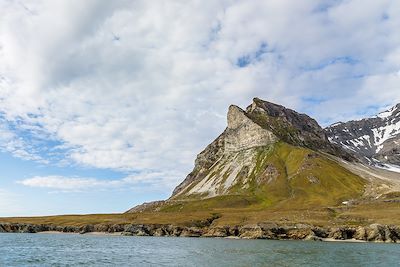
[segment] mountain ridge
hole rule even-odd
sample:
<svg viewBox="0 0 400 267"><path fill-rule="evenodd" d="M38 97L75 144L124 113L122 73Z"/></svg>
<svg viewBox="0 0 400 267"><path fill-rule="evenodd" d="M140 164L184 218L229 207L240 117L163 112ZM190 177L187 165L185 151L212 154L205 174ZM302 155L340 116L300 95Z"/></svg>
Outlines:
<svg viewBox="0 0 400 267"><path fill-rule="evenodd" d="M370 165L383 168L397 170L391 165L400 166L400 104L396 104L391 108L376 115L368 118L364 118L360 120L353 120L346 122L336 123L325 128L329 139L333 143L341 146L348 152L354 155L363 162ZM398 167L398 172L400 172L400 167Z"/></svg>

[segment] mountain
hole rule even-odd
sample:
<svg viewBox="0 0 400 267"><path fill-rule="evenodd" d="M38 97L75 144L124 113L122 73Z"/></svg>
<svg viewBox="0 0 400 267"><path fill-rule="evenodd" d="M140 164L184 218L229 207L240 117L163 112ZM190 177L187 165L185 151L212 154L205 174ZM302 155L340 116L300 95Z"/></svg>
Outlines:
<svg viewBox="0 0 400 267"><path fill-rule="evenodd" d="M325 129L329 139L333 143L341 146L346 150L368 164L389 169L400 171L400 104L399 104L373 117L354 121L336 123Z"/></svg>
<svg viewBox="0 0 400 267"><path fill-rule="evenodd" d="M342 124L324 129L313 119L307 115L255 97L252 103L244 110L232 104L228 109L226 129L196 157L194 168L174 190L171 197L165 201L158 201L137 206L127 212L175 211L211 210L215 208L239 208L262 209L277 208L291 210L320 207L335 206L357 200L378 199L388 193L400 191L400 179L396 173L380 170L364 165L359 155L339 142L333 140L332 135ZM393 122L397 119L398 109L394 108L373 119L374 123L382 120ZM387 151L386 142L380 151ZM387 137L387 131L379 129Z"/></svg>
<svg viewBox="0 0 400 267"><path fill-rule="evenodd" d="M338 225L366 227L372 223L400 224L400 178L398 173L376 168L364 163L354 151L342 147L341 142L331 142L333 126L326 130L320 127L315 120L306 115L273 103L254 98L252 103L244 110L232 104L228 109L226 129L197 156L193 170L187 176L175 189L169 199L141 204L126 212L142 223L154 222L175 224L179 221L186 221L186 225L200 225L205 236L243 236L234 229L239 226L248 229L259 229L265 226L265 230L257 230L257 236L263 236L272 231L267 225L283 225L292 229L298 229L298 224L312 226L319 225L333 227L330 231L343 233L356 230L337 230ZM392 109L389 114L381 114L379 118L397 117L396 109ZM275 234L279 236L280 231L287 231L280 228Z"/></svg>
<svg viewBox="0 0 400 267"><path fill-rule="evenodd" d="M325 156L325 152L347 160L354 160L351 156L340 148L330 143L325 132L315 120L304 114L300 114L285 107L255 98L252 104L244 110L234 105L230 105L227 117L227 127L224 132L200 153L196 159L194 169L181 184L176 187L170 200L189 199L205 199L221 196L228 196L237 200L245 198L250 204L261 204L265 206L298 204L311 205L322 203L332 205L361 195L365 182L359 177Z"/></svg>
<svg viewBox="0 0 400 267"><path fill-rule="evenodd" d="M232 208L237 207L258 208L272 208L291 209L333 206L356 199L376 198L400 188L398 179L393 182L396 175L391 172L384 173L363 165L358 155L341 144L332 140L331 134L335 128L331 127L325 130L313 119L307 115L255 97L252 103L244 110L232 104L228 109L226 129L196 157L194 168L180 184L176 187L168 200L148 203L135 207L127 212L208 210L219 207ZM385 114L386 118L397 115L392 108L390 116ZM377 119L385 118L382 113Z"/></svg>

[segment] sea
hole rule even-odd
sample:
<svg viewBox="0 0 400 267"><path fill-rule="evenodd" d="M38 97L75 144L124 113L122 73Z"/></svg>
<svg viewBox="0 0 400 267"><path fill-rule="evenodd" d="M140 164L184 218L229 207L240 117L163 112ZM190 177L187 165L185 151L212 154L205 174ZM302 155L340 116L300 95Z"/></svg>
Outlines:
<svg viewBox="0 0 400 267"><path fill-rule="evenodd" d="M400 245L396 244L304 241L245 240L239 240L218 238L146 237L95 235L63 234L24 234L6 233L0 235L0 266L209 266L341 266L400 266Z"/></svg>

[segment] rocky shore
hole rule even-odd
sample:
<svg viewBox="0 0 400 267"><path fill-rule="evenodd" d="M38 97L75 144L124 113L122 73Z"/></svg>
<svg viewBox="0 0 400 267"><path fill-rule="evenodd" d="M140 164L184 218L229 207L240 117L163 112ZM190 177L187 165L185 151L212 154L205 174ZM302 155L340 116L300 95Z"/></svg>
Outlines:
<svg viewBox="0 0 400 267"><path fill-rule="evenodd" d="M209 237L232 238L255 239L290 240L312 240L316 241L331 240L343 241L347 240L396 243L400 243L400 227L388 225L372 224L368 226L364 226L352 227L348 226L336 227L326 227L324 228L301 224L280 226L275 224L258 224L239 226L210 226L206 227L163 225L157 225L115 224L111 225L105 224L78 226L35 225L29 224L5 223L0 225L0 233L35 233L51 231L65 233L76 233L83 234L95 232L110 233L117 233L128 236L161 236L184 237Z"/></svg>

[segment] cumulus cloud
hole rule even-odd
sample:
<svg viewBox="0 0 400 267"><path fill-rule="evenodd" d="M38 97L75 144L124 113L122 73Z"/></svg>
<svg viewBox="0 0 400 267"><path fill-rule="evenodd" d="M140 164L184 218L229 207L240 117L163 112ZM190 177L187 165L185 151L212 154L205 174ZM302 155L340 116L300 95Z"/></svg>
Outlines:
<svg viewBox="0 0 400 267"><path fill-rule="evenodd" d="M399 81L400 38L397 33L400 22L400 3L396 1L260 1L254 0L236 1L154 1L51 1L38 0L30 2L0 1L0 112L4 118L3 125L15 124L11 132L28 145L35 147L20 131L27 132L39 139L52 141L39 147L50 146L39 154L48 160L60 160L60 152L65 161L93 167L143 173L164 173L171 183L180 181L192 166L195 155L225 127L225 115L228 105L234 103L245 107L255 95L317 116L325 124L347 118L355 118L367 107L373 106L377 109L400 100ZM63 183L78 187L99 182L91 179L77 180L63 180ZM175 178L168 175L168 170L174 170ZM53 158L54 148L58 154ZM36 183L45 182L37 178ZM151 176L144 179L156 179Z"/></svg>

